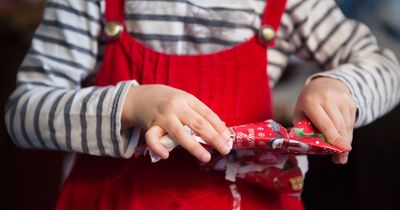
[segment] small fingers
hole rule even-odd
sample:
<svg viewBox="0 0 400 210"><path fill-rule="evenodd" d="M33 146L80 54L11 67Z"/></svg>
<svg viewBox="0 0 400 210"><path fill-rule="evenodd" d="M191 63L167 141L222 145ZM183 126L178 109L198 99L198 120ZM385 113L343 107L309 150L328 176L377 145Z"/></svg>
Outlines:
<svg viewBox="0 0 400 210"><path fill-rule="evenodd" d="M217 132L222 134L225 135L226 138L229 138L229 131L224 122L219 118L217 114L216 114L207 106L199 100L196 98L194 98L193 103L190 104L191 107L197 112L214 127L217 131Z"/></svg>
<svg viewBox="0 0 400 210"><path fill-rule="evenodd" d="M328 107L323 107L324 110L332 121L335 126L335 127L338 132L343 138L344 142L340 143L339 141L337 145L345 145L344 149L345 148L350 148L351 150L351 143L350 139L349 134L352 131L350 130L346 120L347 113L344 113L335 106L326 106Z"/></svg>
<svg viewBox="0 0 400 210"><path fill-rule="evenodd" d="M346 126L349 132L348 133L348 140L351 144L353 136L353 132L356 118L356 109L354 108L344 107L340 110L342 110L342 113L344 113L344 119L346 123Z"/></svg>
<svg viewBox="0 0 400 210"><path fill-rule="evenodd" d="M155 153L163 159L167 159L169 155L169 153L165 147L161 144L160 140L166 133L162 128L156 125L151 127L150 128L145 134L146 143L149 148Z"/></svg>
<svg viewBox="0 0 400 210"><path fill-rule="evenodd" d="M173 118L175 119L171 119L168 123L167 122L165 128L168 133L173 137L178 144L179 144L190 153L198 159L203 162L208 162L211 158L211 156L209 152L198 142L191 136L189 134L184 128L184 127L180 120L176 118Z"/></svg>
<svg viewBox="0 0 400 210"><path fill-rule="evenodd" d="M350 145L347 144L336 128L334 123L327 114L323 108L319 105L316 105L311 108L311 106L307 106L308 108L304 110L304 111L307 116L313 123L326 137L331 144L341 147L343 149L347 150L347 151L351 149Z"/></svg>
<svg viewBox="0 0 400 210"><path fill-rule="evenodd" d="M334 154L332 156L332 162L334 162L336 164L346 164L348 162L348 158L349 152L344 152L346 153Z"/></svg>
<svg viewBox="0 0 400 210"><path fill-rule="evenodd" d="M181 117L181 121L186 125L188 126L196 132L209 144L214 148L216 148L221 154L225 155L229 153L230 149L227 144L228 138L222 134L217 131L210 123L210 122L205 119L199 114L193 110L189 108L184 111Z"/></svg>

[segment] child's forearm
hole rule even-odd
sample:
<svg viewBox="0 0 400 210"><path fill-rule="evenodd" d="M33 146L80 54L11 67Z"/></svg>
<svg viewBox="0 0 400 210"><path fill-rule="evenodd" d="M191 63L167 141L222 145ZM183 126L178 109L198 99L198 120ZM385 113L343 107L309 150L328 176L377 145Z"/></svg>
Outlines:
<svg viewBox="0 0 400 210"><path fill-rule="evenodd" d="M98 56L102 54L99 44L101 29L101 12L94 2L70 1L69 5L61 1L55 1L49 0L45 9L43 20L35 32L30 50L26 56L19 70L17 77L17 88L9 99L6 111L5 121L10 135L16 144L22 147L59 150L79 152L96 155L102 155L120 157L129 157L132 153L132 148L127 146L129 142L125 131L121 132L119 126L119 118L121 111L121 105L126 91L132 83L131 81L113 87L93 88L87 88L81 89L80 84L85 77L96 72L96 64Z"/></svg>
<svg viewBox="0 0 400 210"><path fill-rule="evenodd" d="M16 145L26 148L34 148L70 151L96 155L123 157L129 157L133 151L127 151L128 137L124 132L121 136L119 123L115 123L119 118L122 106L123 96L130 85L130 81L113 87L110 86L105 88L93 87L76 90L61 89L54 87L47 87L31 85L20 85L19 87L10 98L8 102L5 115L5 119L7 126L9 132Z"/></svg>

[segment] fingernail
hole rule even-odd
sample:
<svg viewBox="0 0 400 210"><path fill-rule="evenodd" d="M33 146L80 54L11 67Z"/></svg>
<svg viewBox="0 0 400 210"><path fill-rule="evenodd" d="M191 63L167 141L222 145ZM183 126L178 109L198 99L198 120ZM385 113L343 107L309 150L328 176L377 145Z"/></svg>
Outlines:
<svg viewBox="0 0 400 210"><path fill-rule="evenodd" d="M211 157L210 153L206 152L202 154L201 153L200 160L203 162L208 162L211 158Z"/></svg>
<svg viewBox="0 0 400 210"><path fill-rule="evenodd" d="M340 163L342 164L346 164L348 161L348 157L346 156L342 156L344 157L340 157Z"/></svg>
<svg viewBox="0 0 400 210"><path fill-rule="evenodd" d="M163 152L161 155L162 160L163 159L167 159L169 156L169 152Z"/></svg>
<svg viewBox="0 0 400 210"><path fill-rule="evenodd" d="M218 151L223 155L225 155L229 153L230 151L230 147L229 149L228 143L226 139L223 137L221 136L218 138L219 144L217 147Z"/></svg>
<svg viewBox="0 0 400 210"><path fill-rule="evenodd" d="M222 133L223 137L224 137L225 141L228 141L230 137L230 135L229 131L226 131Z"/></svg>
<svg viewBox="0 0 400 210"><path fill-rule="evenodd" d="M229 139L229 135L225 133L223 133L221 139L221 143L222 141L220 148L221 153L225 155L229 153L231 149L228 144Z"/></svg>
<svg viewBox="0 0 400 210"><path fill-rule="evenodd" d="M224 147L223 145L221 149L222 151L221 150L222 154L226 155L227 154L230 152L230 147L229 149L228 145L224 145Z"/></svg>

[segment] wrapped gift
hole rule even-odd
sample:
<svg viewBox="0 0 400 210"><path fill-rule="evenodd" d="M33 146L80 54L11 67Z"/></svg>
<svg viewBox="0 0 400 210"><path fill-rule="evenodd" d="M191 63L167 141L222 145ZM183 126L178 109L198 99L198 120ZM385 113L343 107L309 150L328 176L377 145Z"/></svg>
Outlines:
<svg viewBox="0 0 400 210"><path fill-rule="evenodd" d="M272 120L267 120L262 122L230 127L229 130L231 134L227 144L232 150L230 154L226 156L221 156L215 155L213 159L208 163L201 166L206 170L213 170L225 172L225 179L230 181L234 184L237 178L242 179L269 189L273 189L277 191L299 197L303 187L303 174L298 164L295 154L304 154L325 155L344 152L344 150L328 143L325 138L307 119L303 119L292 128L288 130L281 125ZM168 135L160 139L163 146L169 151L173 150L177 145L173 139ZM188 132L199 142L208 148L211 149L203 139L191 129L187 128ZM157 162L160 158L150 150L150 155L153 162ZM217 154L215 151L211 150L213 154Z"/></svg>
<svg viewBox="0 0 400 210"><path fill-rule="evenodd" d="M288 132L286 128L272 120L268 120L261 122L231 127L229 128L231 135L228 144L230 148L235 150L242 149L259 149L273 151L281 153L300 154L311 154L324 155L345 152L340 148L335 146L327 142L326 138L306 119L303 119L292 128ZM178 146L172 138L171 136L167 135L160 139L162 145L169 151ZM188 130L195 139L203 144L207 145L207 143L192 130L188 129ZM156 162L161 159L157 155L150 151L152 162Z"/></svg>
<svg viewBox="0 0 400 210"><path fill-rule="evenodd" d="M259 149L263 149L280 152L280 153L303 154L317 154L321 155L345 152L341 149L328 143L323 135L306 119L304 119L298 123L288 132L284 127L272 120L268 120L263 122L238 126L229 128L232 133L231 139L232 143L232 149L246 149L250 148Z"/></svg>

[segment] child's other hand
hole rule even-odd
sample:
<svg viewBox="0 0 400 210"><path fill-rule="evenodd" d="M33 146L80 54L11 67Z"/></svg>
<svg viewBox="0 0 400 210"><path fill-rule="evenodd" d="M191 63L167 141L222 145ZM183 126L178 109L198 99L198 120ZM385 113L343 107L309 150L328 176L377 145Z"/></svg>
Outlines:
<svg viewBox="0 0 400 210"><path fill-rule="evenodd" d="M325 77L319 77L314 79L304 86L299 96L293 115L293 123L295 123L302 119L304 115L308 117L313 124L322 132L330 143L346 150L346 152L341 154L336 154L332 156L332 162L339 164L347 164L349 151L351 150L351 145L356 115L356 104L352 97L350 92L346 85L341 81L333 78Z"/></svg>
<svg viewBox="0 0 400 210"><path fill-rule="evenodd" d="M186 125L195 131L209 144L221 153L225 155L229 153L227 142L229 135L227 127L214 112L194 96L186 92L164 85L143 85L130 89L126 97L123 108L121 120L122 128L126 128L134 126L139 126L147 130L145 137L147 145L157 154L164 159L168 158L169 154L167 150L161 145L160 138L169 133L179 144L202 162L208 162L211 157L210 153L186 132L183 125Z"/></svg>

